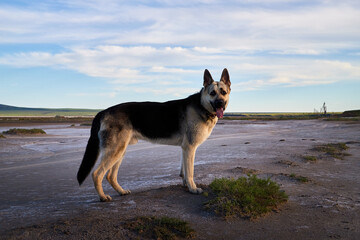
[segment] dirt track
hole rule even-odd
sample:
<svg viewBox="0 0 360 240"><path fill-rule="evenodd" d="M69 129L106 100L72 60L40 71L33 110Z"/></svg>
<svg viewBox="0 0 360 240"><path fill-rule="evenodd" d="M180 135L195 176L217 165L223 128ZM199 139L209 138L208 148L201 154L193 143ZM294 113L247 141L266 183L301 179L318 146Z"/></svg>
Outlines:
<svg viewBox="0 0 360 240"><path fill-rule="evenodd" d="M260 177L268 177L280 184L289 196L289 202L278 211L253 222L245 219L226 221L204 210L202 204L208 199L201 195L192 195L179 185L182 180L178 177L180 162L180 150L175 147L156 145L142 142L128 149L124 162L120 169L119 180L123 187L132 190L132 194L128 196L116 196L115 192L104 182L104 190L113 196L114 201L110 203L99 203L90 179L87 179L82 187L78 187L75 177L82 156L89 132L89 128L71 127L67 125L47 125L42 127L49 135L45 137L9 137L0 140L0 238L39 239L107 239L129 239L137 237L122 227L125 221L134 217L143 215L176 217L188 221L198 234L196 239L360 239L360 158L360 123L330 122L319 120L307 121L227 121L219 122L210 138L197 150L195 172L195 182L208 185L215 177L236 177L243 176L250 170L255 170ZM347 142L350 149L346 151L351 154L342 161L311 149L316 145L331 142ZM309 178L311 182L301 183L289 177L291 173ZM313 163L305 162L303 155L317 156L318 161ZM6 126L0 126L0 131L6 130Z"/></svg>

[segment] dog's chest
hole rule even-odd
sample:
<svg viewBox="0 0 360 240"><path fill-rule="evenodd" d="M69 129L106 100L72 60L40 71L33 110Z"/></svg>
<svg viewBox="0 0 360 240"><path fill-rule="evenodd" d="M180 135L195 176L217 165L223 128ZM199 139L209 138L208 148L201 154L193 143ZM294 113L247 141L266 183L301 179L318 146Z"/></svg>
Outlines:
<svg viewBox="0 0 360 240"><path fill-rule="evenodd" d="M200 143L204 142L211 134L214 127L216 123L216 121L211 121L204 124L200 125L198 130L199 140Z"/></svg>
<svg viewBox="0 0 360 240"><path fill-rule="evenodd" d="M193 121L188 121L187 123L187 127L186 136L189 144L192 145L199 145L203 143L210 135L217 121L217 117L216 119L212 119L205 122L198 119L193 119Z"/></svg>

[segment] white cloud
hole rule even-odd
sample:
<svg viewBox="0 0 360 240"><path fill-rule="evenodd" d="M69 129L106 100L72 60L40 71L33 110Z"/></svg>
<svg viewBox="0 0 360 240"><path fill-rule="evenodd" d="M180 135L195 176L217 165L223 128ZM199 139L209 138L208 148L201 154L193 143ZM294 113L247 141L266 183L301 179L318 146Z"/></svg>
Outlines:
<svg viewBox="0 0 360 240"><path fill-rule="evenodd" d="M199 91L202 87L194 88L187 88L181 87L183 88L176 87L156 88L159 86L153 86L146 88L147 87L132 86L131 88L124 86L122 87L114 88L119 92L124 92L131 91L137 93L144 93L148 94L150 93L156 96L166 95L170 95L176 97L183 97L194 93Z"/></svg>
<svg viewBox="0 0 360 240"><path fill-rule="evenodd" d="M103 78L106 83L116 87L124 84L151 83L155 90L136 87L136 92L151 92L155 94L175 94L193 92L192 82L201 78L204 68L209 68L216 80L224 67L229 69L234 91L254 90L277 86L289 87L325 84L341 81L359 81L359 60L334 60L332 54L355 49L355 56L360 46L360 10L359 5L351 1L311 1L283 0L267 1L263 0L232 1L225 5L222 1L157 1L157 6L142 1L128 2L91 0L87 1L71 0L58 0L27 8L0 6L0 43L5 45L9 43L47 43L60 45L66 50L49 52L44 51L16 52L0 55L0 64L22 68L47 67L69 69L92 77ZM272 5L285 4L282 8L271 7Z"/></svg>
<svg viewBox="0 0 360 240"><path fill-rule="evenodd" d="M102 45L140 45L147 46L157 44L172 46L187 46L195 50L216 53L220 53L226 50L264 50L287 54L317 54L329 50L358 46L356 39L360 39L360 9L355 7L352 1L342 1L341 5L333 1L309 1L305 4L300 1L246 1L251 4L265 4L266 7L257 7L234 3L224 5L219 1L213 1L205 7L192 2L179 7L177 3L170 4L159 1L160 7L141 2L131 3L112 1L108 1L104 4L100 1L60 1L66 6L70 7L60 11L55 8L35 8L23 9L11 7L0 8L0 30L3 34L0 43L57 43L72 44L76 43ZM284 8L270 8L272 3L289 3L290 7ZM298 7L291 7L291 2L297 3Z"/></svg>
<svg viewBox="0 0 360 240"><path fill-rule="evenodd" d="M351 63L338 61L318 60L311 60L306 59L302 60L294 60L291 62L285 62L286 60L277 63L273 61L271 65L262 65L244 64L237 67L237 71L241 71L257 73L262 73L265 77L261 79L237 82L234 86L235 91L241 91L260 90L269 87L279 86L286 87L297 87L329 84L339 82L359 81L360 77L360 65L355 65Z"/></svg>
<svg viewBox="0 0 360 240"><path fill-rule="evenodd" d="M312 49L302 49L298 48L300 49L288 49L280 50L271 52L269 52L273 54L288 55L319 55L323 53L325 53L325 51L318 50Z"/></svg>
<svg viewBox="0 0 360 240"><path fill-rule="evenodd" d="M70 69L92 77L106 78L108 83L115 85L138 83L150 83L159 85L176 85L177 82L190 83L194 80L202 79L204 68L209 68L210 72L215 70L214 79L218 78L216 71L221 71L225 66L229 69L234 89L238 86L240 90L253 90L271 86L284 86L289 87L325 84L341 81L357 81L360 77L360 70L359 63L341 61L281 58L282 59L268 57L262 58L255 56L237 56L221 54L210 55L193 49L187 49L179 47L173 48L169 47L159 48L146 46L134 47L122 47L110 45L108 46L102 45L95 48L87 49L83 48L77 49L72 49L67 52L53 54L42 52L19 53L0 57L0 63L17 67L31 67L44 66L58 68ZM158 90L168 93L172 91L170 87L168 90ZM241 80L244 73L248 75L245 80Z"/></svg>
<svg viewBox="0 0 360 240"><path fill-rule="evenodd" d="M193 49L194 51L206 54L217 54L224 53L224 51L222 49L218 48L201 47L194 47Z"/></svg>
<svg viewBox="0 0 360 240"><path fill-rule="evenodd" d="M152 68L151 66L150 72L165 73L172 73L177 74L175 73L187 74L185 73L192 74L197 74L201 75L202 71L196 70L191 70L180 68L171 68L160 66L153 66Z"/></svg>

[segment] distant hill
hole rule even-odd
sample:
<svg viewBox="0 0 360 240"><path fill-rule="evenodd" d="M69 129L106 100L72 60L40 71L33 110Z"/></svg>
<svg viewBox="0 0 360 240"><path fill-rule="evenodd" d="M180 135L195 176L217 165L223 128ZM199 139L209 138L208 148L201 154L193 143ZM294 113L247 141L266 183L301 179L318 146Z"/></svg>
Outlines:
<svg viewBox="0 0 360 240"><path fill-rule="evenodd" d="M12 106L1 104L0 105L0 116L50 116L48 117L55 116L92 116L96 115L97 112L102 111L98 109L81 109L61 108L57 109L45 108L29 108Z"/></svg>
<svg viewBox="0 0 360 240"><path fill-rule="evenodd" d="M18 107L12 106L1 104L0 105L0 111L40 111L47 110L49 109L41 108L30 108Z"/></svg>
<svg viewBox="0 0 360 240"><path fill-rule="evenodd" d="M345 111L342 115L345 117L359 117L360 115L360 110L348 110L350 111Z"/></svg>

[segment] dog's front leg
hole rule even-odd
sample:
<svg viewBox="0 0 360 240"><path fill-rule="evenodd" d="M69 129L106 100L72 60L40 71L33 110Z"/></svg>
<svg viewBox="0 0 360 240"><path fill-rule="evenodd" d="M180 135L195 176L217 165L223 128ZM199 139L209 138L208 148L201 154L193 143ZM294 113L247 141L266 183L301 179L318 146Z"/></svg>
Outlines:
<svg viewBox="0 0 360 240"><path fill-rule="evenodd" d="M195 157L196 147L190 146L185 146L187 147L182 147L182 166L184 173L184 177L186 185L187 185L190 192L195 194L199 194L203 192L202 188L197 188L197 187L193 179L194 171L194 161Z"/></svg>
<svg viewBox="0 0 360 240"><path fill-rule="evenodd" d="M187 186L184 173L183 160L183 156L181 156L181 165L180 172L179 176L182 178L183 182L183 186L186 187Z"/></svg>

